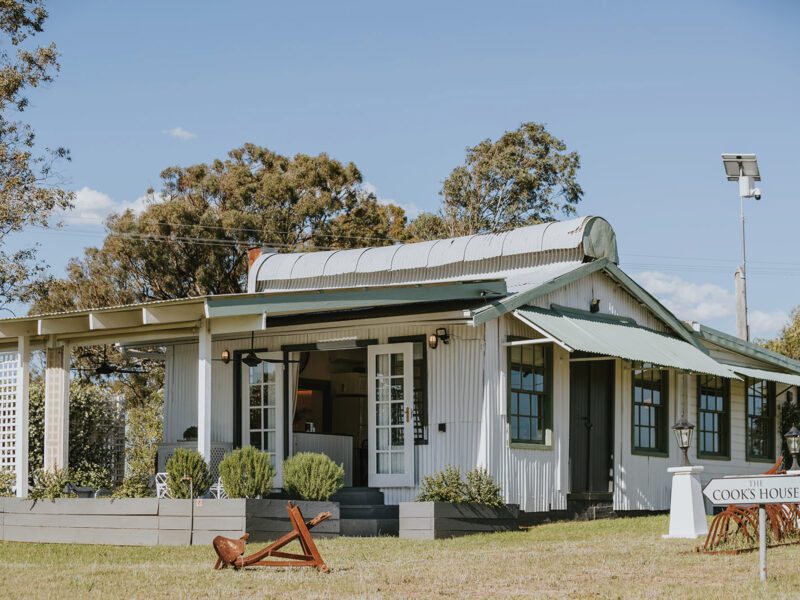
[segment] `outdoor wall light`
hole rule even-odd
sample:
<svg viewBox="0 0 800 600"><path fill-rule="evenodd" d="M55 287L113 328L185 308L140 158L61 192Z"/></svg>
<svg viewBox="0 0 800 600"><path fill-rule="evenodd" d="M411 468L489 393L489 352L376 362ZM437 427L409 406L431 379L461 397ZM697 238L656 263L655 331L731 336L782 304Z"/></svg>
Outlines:
<svg viewBox="0 0 800 600"><path fill-rule="evenodd" d="M681 467L692 466L688 459L688 450L691 444L691 439L695 426L688 422L689 421L683 415L672 427L678 446L682 451L683 454Z"/></svg>
<svg viewBox="0 0 800 600"><path fill-rule="evenodd" d="M428 344L431 349L436 349L440 340L443 344L449 344L450 339L450 335L445 328L437 328L434 334L430 334L428 338Z"/></svg>
<svg viewBox="0 0 800 600"><path fill-rule="evenodd" d="M798 453L800 453L800 432L794 425L784 436L787 446L792 457L791 471L795 471L800 470L800 466L797 459Z"/></svg>
<svg viewBox="0 0 800 600"><path fill-rule="evenodd" d="M231 358L231 354L229 350L228 349L224 349L221 354L221 360L224 364L228 364L230 362Z"/></svg>

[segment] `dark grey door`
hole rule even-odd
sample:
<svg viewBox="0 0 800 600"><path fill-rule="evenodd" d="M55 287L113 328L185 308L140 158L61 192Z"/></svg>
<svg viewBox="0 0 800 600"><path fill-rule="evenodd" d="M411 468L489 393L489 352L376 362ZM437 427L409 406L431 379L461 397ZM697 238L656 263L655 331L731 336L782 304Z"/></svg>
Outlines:
<svg viewBox="0 0 800 600"><path fill-rule="evenodd" d="M606 493L612 491L613 473L613 418L614 360L589 360L570 363L570 473L571 493Z"/></svg>

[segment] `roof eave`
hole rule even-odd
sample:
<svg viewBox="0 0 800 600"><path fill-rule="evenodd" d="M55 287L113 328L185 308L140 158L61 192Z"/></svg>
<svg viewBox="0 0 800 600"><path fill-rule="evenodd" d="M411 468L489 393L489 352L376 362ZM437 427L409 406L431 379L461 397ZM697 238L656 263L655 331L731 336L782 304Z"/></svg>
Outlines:
<svg viewBox="0 0 800 600"><path fill-rule="evenodd" d="M800 362L778 353L769 350L751 342L746 341L734 336L699 323L697 329L691 329L692 335L699 339L713 343L723 348L753 359L763 362L800 374Z"/></svg>

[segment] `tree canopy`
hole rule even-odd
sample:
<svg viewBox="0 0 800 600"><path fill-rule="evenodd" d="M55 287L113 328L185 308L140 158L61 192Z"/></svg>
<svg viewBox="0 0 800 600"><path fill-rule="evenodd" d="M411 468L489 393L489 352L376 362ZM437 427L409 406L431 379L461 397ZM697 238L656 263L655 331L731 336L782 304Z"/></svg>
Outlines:
<svg viewBox="0 0 800 600"><path fill-rule="evenodd" d="M11 252L5 249L8 236L29 226L47 226L53 209L70 207L72 194L54 185L53 174L53 161L69 158L67 150L60 148L37 152L34 131L30 125L19 119L29 104L28 91L52 81L58 68L56 45L38 46L28 43L30 38L41 32L48 15L41 0L0 0L0 308L12 301L28 301L41 289L43 268L36 260L36 248L28 248Z"/></svg>
<svg viewBox="0 0 800 600"><path fill-rule="evenodd" d="M548 132L542 123L526 122L513 131L506 132L495 141L487 139L472 147L467 148L465 163L455 168L443 183L441 194L443 201L440 217L448 234L452 236L501 231L521 226L555 220L560 215L572 215L584 192L575 178L581 162L576 151L568 152L565 143Z"/></svg>
<svg viewBox="0 0 800 600"><path fill-rule="evenodd" d="M248 247L267 245L282 251L312 250L386 245L405 240L416 241L485 232L494 232L572 214L583 193L576 179L580 158L538 123L524 123L516 130L504 133L497 141L486 140L468 149L465 164L454 169L442 185L443 204L438 212L423 213L410 223L401 207L380 202L364 185L361 171L352 163L343 163L324 154L286 156L250 143L229 152L226 158L186 167L170 167L161 172L161 191L150 190L150 201L140 215L129 211L108 217L106 238L101 248L91 248L68 264L67 277L52 283L46 293L39 296L34 306L35 313L194 296L240 292L245 289Z"/></svg>
<svg viewBox="0 0 800 600"><path fill-rule="evenodd" d="M364 189L362 175L353 163L344 164L324 154L313 156L299 154L290 158L251 143L231 151L226 159L185 167L171 167L161 172L162 189L159 195L152 192L146 209L138 215L130 211L108 217L108 234L101 248L89 248L83 257L69 262L66 279L53 282L47 294L39 297L33 309L40 312L192 296L241 292L245 288L247 263L245 258L248 247L268 245L283 251L386 245L405 235L406 218L402 207L379 204L373 194Z"/></svg>
<svg viewBox="0 0 800 600"><path fill-rule="evenodd" d="M792 311L789 323L784 326L775 339L769 340L762 342L765 347L771 350L782 354L796 360L800 360L800 305Z"/></svg>

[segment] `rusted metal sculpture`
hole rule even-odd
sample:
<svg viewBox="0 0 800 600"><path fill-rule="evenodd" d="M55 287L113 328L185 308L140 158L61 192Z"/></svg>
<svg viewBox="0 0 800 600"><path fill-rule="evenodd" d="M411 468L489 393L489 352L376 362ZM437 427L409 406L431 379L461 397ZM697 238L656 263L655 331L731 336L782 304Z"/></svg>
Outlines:
<svg viewBox="0 0 800 600"><path fill-rule="evenodd" d="M751 549L756 547L758 540L758 505L748 506L729 505L713 519L702 550L704 552L726 552L725 546L729 546L732 553L744 549ZM768 534L772 543L783 543L800 536L800 505L795 504L766 505ZM779 474L785 472L780 470L782 457L764 474Z"/></svg>
<svg viewBox="0 0 800 600"><path fill-rule="evenodd" d="M280 567L314 567L326 574L330 570L323 560L312 538L309 530L331 517L331 512L322 512L309 521L305 521L299 508L290 501L287 508L293 530L259 551L248 556L244 556L246 542L250 535L246 533L238 540L219 536L215 537L212 543L218 557L214 568L218 570L223 569L229 566L238 569L253 566ZM297 539L302 549L302 554L284 552L280 549ZM269 558L275 558L284 560L264 560Z"/></svg>

